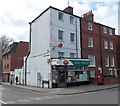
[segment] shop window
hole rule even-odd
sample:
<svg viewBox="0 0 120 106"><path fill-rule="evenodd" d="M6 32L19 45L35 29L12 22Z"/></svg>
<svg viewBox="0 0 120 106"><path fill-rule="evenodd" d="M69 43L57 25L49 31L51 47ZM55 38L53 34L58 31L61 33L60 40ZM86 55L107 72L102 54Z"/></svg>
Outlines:
<svg viewBox="0 0 120 106"><path fill-rule="evenodd" d="M58 38L59 40L63 40L63 34L64 32L60 30L58 30Z"/></svg>
<svg viewBox="0 0 120 106"><path fill-rule="evenodd" d="M95 67L95 56L93 55L88 55L89 61L90 59L90 63L89 67Z"/></svg>
<svg viewBox="0 0 120 106"><path fill-rule="evenodd" d="M95 78L95 71L90 71L90 76L91 78Z"/></svg>
<svg viewBox="0 0 120 106"><path fill-rule="evenodd" d="M70 40L71 42L75 42L75 40L74 37L75 39L75 34L74 33L70 33Z"/></svg>
<svg viewBox="0 0 120 106"><path fill-rule="evenodd" d="M88 22L88 30L92 30L92 23Z"/></svg>
<svg viewBox="0 0 120 106"><path fill-rule="evenodd" d="M88 47L93 47L93 38L88 38Z"/></svg>
<svg viewBox="0 0 120 106"><path fill-rule="evenodd" d="M62 12L58 12L58 19L63 21L63 13Z"/></svg>
<svg viewBox="0 0 120 106"><path fill-rule="evenodd" d="M108 67L109 67L109 57L107 55L105 58L105 66Z"/></svg>

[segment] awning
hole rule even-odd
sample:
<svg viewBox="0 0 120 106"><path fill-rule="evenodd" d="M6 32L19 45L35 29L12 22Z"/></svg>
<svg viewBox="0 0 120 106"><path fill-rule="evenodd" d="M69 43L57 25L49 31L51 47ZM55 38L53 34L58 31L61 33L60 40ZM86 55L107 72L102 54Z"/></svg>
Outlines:
<svg viewBox="0 0 120 106"><path fill-rule="evenodd" d="M90 65L90 60L88 59L51 59L50 63L51 61L51 65L73 65L82 66L86 66Z"/></svg>

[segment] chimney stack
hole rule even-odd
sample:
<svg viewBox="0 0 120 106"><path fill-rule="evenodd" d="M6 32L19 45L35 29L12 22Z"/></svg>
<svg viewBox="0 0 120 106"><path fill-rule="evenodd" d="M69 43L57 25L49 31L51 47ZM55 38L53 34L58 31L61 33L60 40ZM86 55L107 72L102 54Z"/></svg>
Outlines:
<svg viewBox="0 0 120 106"><path fill-rule="evenodd" d="M63 10L65 12L73 15L73 7L69 6Z"/></svg>
<svg viewBox="0 0 120 106"><path fill-rule="evenodd" d="M89 21L94 21L94 13L93 15L92 10L88 12L84 14L83 13L83 18L84 18Z"/></svg>

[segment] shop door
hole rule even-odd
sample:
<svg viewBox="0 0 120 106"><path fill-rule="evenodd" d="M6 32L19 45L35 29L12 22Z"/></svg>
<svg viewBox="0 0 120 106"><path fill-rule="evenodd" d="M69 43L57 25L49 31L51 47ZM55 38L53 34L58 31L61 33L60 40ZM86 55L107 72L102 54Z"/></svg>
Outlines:
<svg viewBox="0 0 120 106"><path fill-rule="evenodd" d="M66 70L58 70L58 86L56 87L66 87Z"/></svg>

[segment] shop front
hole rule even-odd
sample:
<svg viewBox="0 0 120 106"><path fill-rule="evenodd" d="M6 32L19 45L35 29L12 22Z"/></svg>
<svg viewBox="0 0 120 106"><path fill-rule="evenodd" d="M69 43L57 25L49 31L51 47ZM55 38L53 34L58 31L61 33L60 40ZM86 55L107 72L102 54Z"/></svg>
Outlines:
<svg viewBox="0 0 120 106"><path fill-rule="evenodd" d="M79 85L84 82L89 82L89 74L88 65L90 65L90 61L87 59L53 59L51 60L52 74L52 86L53 88L60 87L76 86Z"/></svg>

